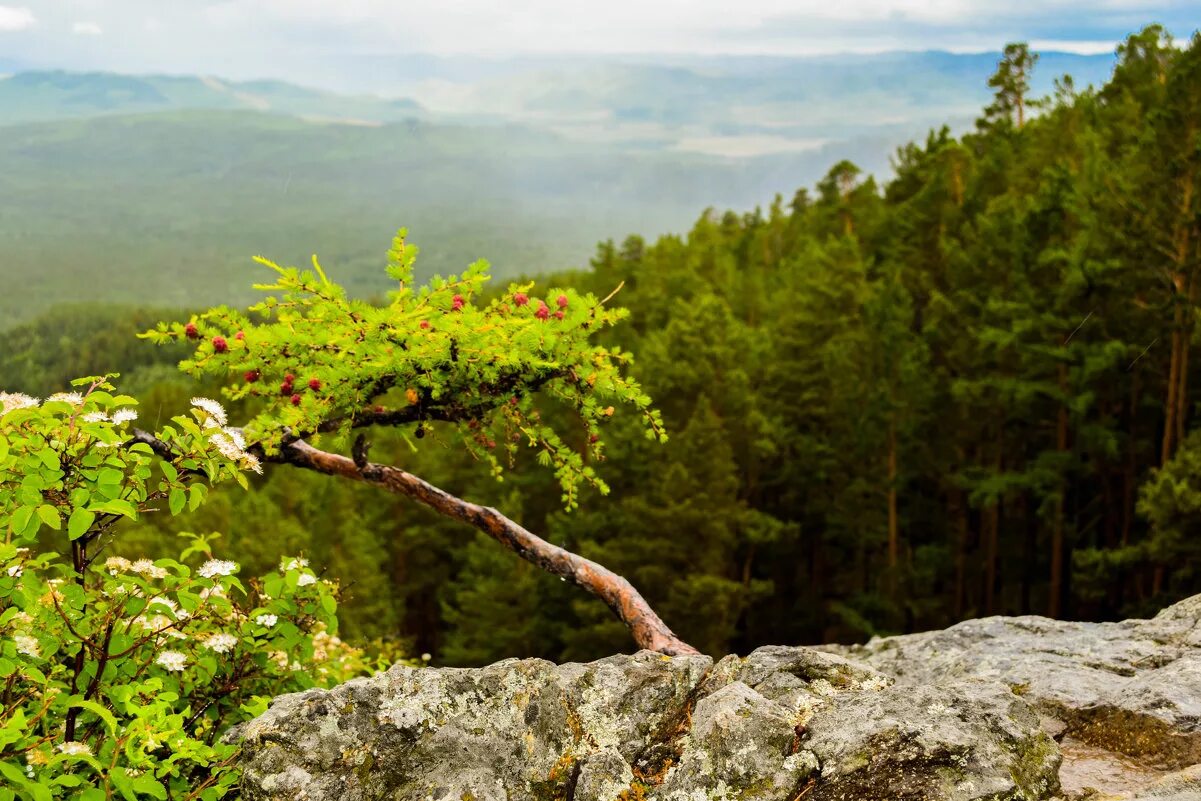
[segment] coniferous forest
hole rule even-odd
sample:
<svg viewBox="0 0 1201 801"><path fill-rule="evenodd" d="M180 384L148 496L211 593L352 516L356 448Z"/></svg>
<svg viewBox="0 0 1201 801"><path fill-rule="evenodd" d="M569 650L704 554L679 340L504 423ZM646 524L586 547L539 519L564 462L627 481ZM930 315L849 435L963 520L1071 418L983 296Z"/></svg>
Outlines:
<svg viewBox="0 0 1201 801"><path fill-rule="evenodd" d="M1201 38L1178 44L1154 26L1127 39L1108 84L1083 89L1065 75L1050 98L1029 90L1038 55L1012 44L990 82L996 97L964 136L942 128L896 152L892 176L876 180L846 161L833 166L821 182L752 212L705 209L685 234L601 243L589 267L547 280L614 300L632 315L600 338L635 355L632 372L663 414L668 442L648 441L637 419L616 418L606 432L606 461L590 463L612 491L583 490L577 510L565 511L560 486L529 458L496 481L486 464L432 436L376 445L372 458L401 465L460 496L497 507L528 528L627 577L683 639L708 653L745 652L758 645L843 641L941 627L972 616L1028 613L1086 620L1138 616L1201 589L1201 436L1194 425L1201 356L1196 323L1201 292ZM216 491L207 504L181 518L138 522L112 548L129 559L177 550L177 531L221 532L221 550L253 572L272 569L281 554L303 554L317 573L343 582L342 636L353 643L381 640L445 664L479 664L508 656L589 659L632 647L627 630L602 604L516 558L482 535L371 488L294 470L251 477L253 492ZM216 391L177 372L181 347L155 348L134 336L160 321L185 319L196 310L81 306L59 309L4 333L0 387L45 397L78 376L117 371L148 427L182 412L195 394ZM238 400L229 415L244 420L254 409ZM588 459L587 429L573 445Z"/></svg>

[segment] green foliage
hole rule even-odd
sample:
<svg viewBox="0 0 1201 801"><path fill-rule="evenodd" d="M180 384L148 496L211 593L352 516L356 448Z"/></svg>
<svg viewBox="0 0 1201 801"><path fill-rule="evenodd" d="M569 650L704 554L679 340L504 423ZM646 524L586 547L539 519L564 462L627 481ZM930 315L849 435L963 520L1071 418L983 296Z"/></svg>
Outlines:
<svg viewBox="0 0 1201 801"><path fill-rule="evenodd" d="M416 290L412 285L416 249L406 243L402 230L390 251L388 273L399 285L382 307L348 298L341 287L330 282L315 258L311 272L259 260L278 274L278 282L257 288L280 293L249 309L263 321L222 306L185 323L163 324L145 336L157 342L198 339L195 357L180 364L189 374L235 378L224 390L231 399L261 398L266 408L245 427L250 438L273 452L287 436L302 437L330 429L343 434L363 423L407 424L416 438L444 436L434 422L451 423L448 437L500 474L503 465L493 452L499 446L511 463L522 446L536 449L540 463L554 469L568 509L576 507L581 482L606 492L607 487L584 457L603 457L602 429L615 414L615 404L631 405L638 411L648 437L666 440L659 413L650 407L650 398L624 373L632 358L620 348L595 345L593 336L626 316L625 310L608 308L594 296L552 287L543 298L529 295L533 284L510 285L505 295L480 303L489 265L477 261L459 276L438 277ZM579 421L571 430L558 430L542 419L547 401L571 409Z"/></svg>
<svg viewBox="0 0 1201 801"><path fill-rule="evenodd" d="M396 465L481 504L495 506L557 544L599 559L629 577L682 636L716 655L771 643L831 641L939 627L987 613L1050 613L1096 619L1145 614L1201 588L1196 549L1195 409L1201 236L1197 42L1175 48L1164 30L1151 26L1122 45L1112 81L1093 91L1062 82L1052 98L1036 97L1053 55L1034 63L1031 52L1014 47L997 80L1011 102L965 136L938 129L896 153L894 177L877 184L857 164L839 163L816 186L747 213L707 210L679 235L601 243L589 270L551 276L542 286L566 286L572 315L622 284L623 324L580 330L582 319L538 321L510 300L528 285L494 288L469 282L409 293L365 307L332 295L320 275L286 274L269 315L218 310L196 319L198 341L168 326L161 337L173 351L112 346L118 365L88 343L113 320L96 312L14 330L20 356L0 352L0 384L32 391L63 362L89 373L131 365L146 416L167 421L195 394L231 389L234 420L254 420L253 435L269 442L287 426L335 435L347 424L397 423L401 437L370 430L372 460ZM603 606L402 498L301 471L273 469L246 493L219 491L193 513L139 516L105 552L133 559L174 546L177 529L226 532L223 547L252 574L275 569L275 549L302 554L345 586L341 636L466 664L522 654L586 660L631 647L628 634ZM574 396L534 387L539 362L578 363L594 349L639 355L632 365L612 356L612 367L654 396L673 439L664 446L648 438L643 414L581 418ZM520 413L553 432L612 493L581 477L575 488L579 511L564 514L561 485L529 466L546 447L505 440L509 416L493 375L524 382ZM319 226L353 291L363 253ZM451 360L451 339L504 357L503 368ZM165 367L187 346L201 390ZM366 319L385 328L363 331L374 365L350 354ZM291 248L273 225L260 231L267 248ZM604 438L603 462L589 443L591 419ZM277 394L288 371L301 404ZM494 482L490 457L518 467ZM480 419L445 420L460 402ZM307 370L320 373L321 393L307 389ZM373 375L396 382L370 396ZM251 368L267 376L247 387L241 375ZM228 340L225 355L211 348L216 334ZM1017 98L1032 112L1017 126Z"/></svg>
<svg viewBox="0 0 1201 801"><path fill-rule="evenodd" d="M212 401L197 398L191 415L176 417L156 435L173 453L162 459L131 435L134 399L115 392L105 377L75 381L80 391L53 395L43 401L19 394L0 395L0 644L0 798L54 799L165 798L218 799L232 792L238 777L234 764L237 746L219 740L227 727L262 711L271 696L344 679L370 668L364 657L337 638L337 586L316 576L302 559L286 559L277 570L243 585L234 562L213 558L211 537L189 535L178 559L103 557L125 522L159 510L175 515L202 505L211 486L231 479L245 484L243 469L258 469L257 461L241 449L237 433L226 428L223 409Z"/></svg>

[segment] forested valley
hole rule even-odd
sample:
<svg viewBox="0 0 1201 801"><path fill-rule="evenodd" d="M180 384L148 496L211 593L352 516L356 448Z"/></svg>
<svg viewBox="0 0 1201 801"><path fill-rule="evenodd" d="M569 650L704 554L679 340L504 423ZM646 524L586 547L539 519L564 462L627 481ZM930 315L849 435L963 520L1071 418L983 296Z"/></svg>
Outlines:
<svg viewBox="0 0 1201 801"><path fill-rule="evenodd" d="M632 317L602 337L637 356L632 371L662 411L670 438L664 446L645 438L636 421L613 420L605 463L592 464L612 489L607 497L585 489L578 511L564 511L559 486L543 471L515 468L498 483L485 465L440 443L436 425L423 441L377 446L373 457L408 468L460 496L498 507L531 529L628 577L680 636L706 653L745 652L758 645L842 641L941 627L968 617L1010 613L1099 620L1146 614L1201 588L1201 434L1192 431L1201 258L1201 38L1179 45L1153 26L1126 40L1108 84L1083 89L1064 76L1051 98L1030 95L1037 57L1021 44L1009 47L993 79L995 100L961 138L945 128L898 150L887 181L864 175L852 163L837 163L818 185L749 212L705 209L686 234L601 243L589 268L547 278L603 298L613 292ZM195 513L126 529L114 552L132 558L178 550L176 531L222 532L222 551L253 571L270 570L282 554L304 553L318 573L343 582L342 635L351 642L383 640L442 664L480 664L511 655L585 660L632 648L627 631L602 605L459 525L376 490L299 471L274 471L253 479L253 492L219 491ZM160 320L184 319L194 310L98 306L65 306L2 333L0 387L45 397L79 376L120 370L122 391L141 398L141 421L151 427L181 412L203 388L174 369L180 347L154 348L134 336ZM91 280L120 281L120 265L98 265Z"/></svg>

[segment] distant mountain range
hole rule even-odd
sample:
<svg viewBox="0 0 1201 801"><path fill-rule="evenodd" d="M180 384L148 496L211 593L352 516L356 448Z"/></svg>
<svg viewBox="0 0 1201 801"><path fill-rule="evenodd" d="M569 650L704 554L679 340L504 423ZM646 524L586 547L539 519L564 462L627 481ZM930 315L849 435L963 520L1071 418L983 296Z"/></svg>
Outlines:
<svg viewBox="0 0 1201 801"><path fill-rule="evenodd" d="M148 113L187 110L235 110L268 112L304 118L380 124L422 115L422 108L412 100L348 96L303 87L279 81L231 82L212 77L192 76L132 76L109 73L75 73L59 71L31 71L12 74L0 81L0 125L114 114Z"/></svg>
<svg viewBox="0 0 1201 801"><path fill-rule="evenodd" d="M207 77L25 71L0 79L0 277L8 288L0 300L0 329L58 302L85 300L184 306L249 298L248 285L262 277L248 258L257 252L295 264L321 253L328 268L360 295L385 291L381 259L394 229L405 224L425 253L419 261L423 273L456 271L479 256L491 259L499 277L585 266L598 240L685 230L707 206L747 210L811 184L842 158L854 161L867 172L884 173L896 147L944 123L967 128L991 95L986 84L997 57L910 53L815 59L663 59L660 64L612 59L441 62L391 83L383 66L373 74L392 95L347 95L275 81L238 82ZM1113 59L1049 54L1041 62L1035 89L1045 92L1057 75L1069 70L1080 85L1104 81Z"/></svg>
<svg viewBox="0 0 1201 801"><path fill-rule="evenodd" d="M112 114L208 109L258 111L312 120L376 125L416 118L471 124L515 123L543 127L574 139L658 149L680 149L735 157L815 149L829 142L883 134L904 140L944 121L958 127L968 124L988 100L987 78L995 68L998 54L954 54L937 52L790 58L765 57L517 58L499 60L421 56L348 62L343 69L360 77L358 94L343 94L277 81L232 81L202 76L132 76L109 73L19 72L0 81L0 125ZM1049 93L1055 78L1070 72L1080 87L1105 81L1112 69L1113 57L1044 53L1035 75L1034 92Z"/></svg>

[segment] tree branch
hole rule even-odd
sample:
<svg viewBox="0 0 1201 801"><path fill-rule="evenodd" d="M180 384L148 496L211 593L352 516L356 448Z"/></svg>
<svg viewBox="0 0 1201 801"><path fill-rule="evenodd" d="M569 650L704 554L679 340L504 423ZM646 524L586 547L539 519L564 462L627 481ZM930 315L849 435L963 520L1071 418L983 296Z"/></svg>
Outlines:
<svg viewBox="0 0 1201 801"><path fill-rule="evenodd" d="M302 440L285 440L278 453L268 455L257 449L263 461L284 464L366 483L396 494L408 496L442 515L468 524L486 533L503 546L546 572L570 581L604 602L627 627L639 647L669 655L696 654L697 650L676 636L629 581L599 564L545 541L496 510L463 500L401 469L367 461L365 451L357 451L358 460L317 449ZM173 459L174 454L170 446L147 432L135 429L133 440L147 444L162 458Z"/></svg>
<svg viewBox="0 0 1201 801"><path fill-rule="evenodd" d="M697 650L677 637L659 617L629 581L601 565L543 540L494 509L465 501L399 468L369 462L360 469L351 458L319 450L302 441L296 441L282 447L279 454L267 458L274 461L370 484L396 494L408 496L445 516L468 524L482 531L522 558L551 574L570 581L604 602L629 629L636 643L642 648L670 655L696 654Z"/></svg>

